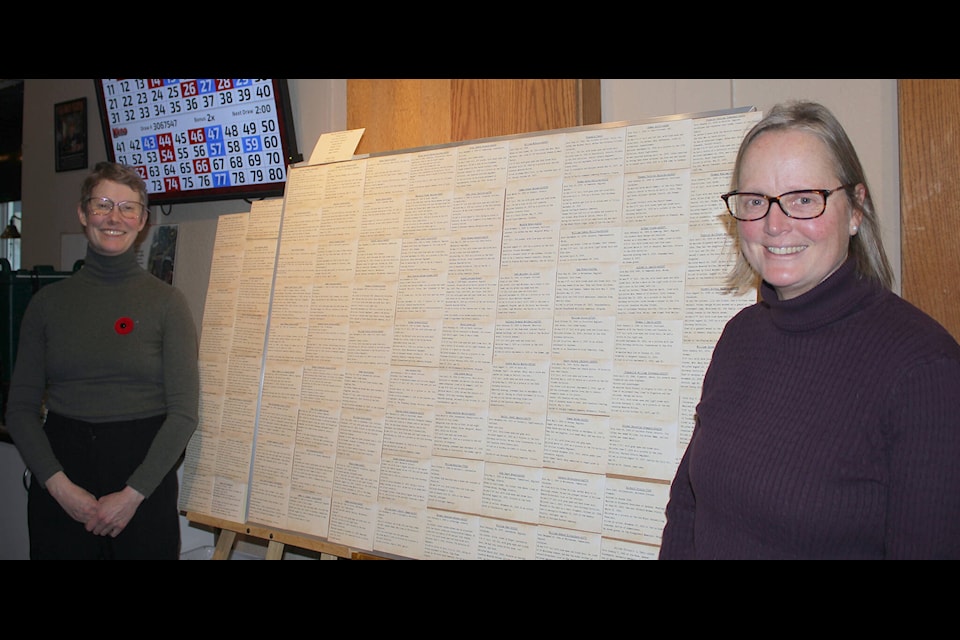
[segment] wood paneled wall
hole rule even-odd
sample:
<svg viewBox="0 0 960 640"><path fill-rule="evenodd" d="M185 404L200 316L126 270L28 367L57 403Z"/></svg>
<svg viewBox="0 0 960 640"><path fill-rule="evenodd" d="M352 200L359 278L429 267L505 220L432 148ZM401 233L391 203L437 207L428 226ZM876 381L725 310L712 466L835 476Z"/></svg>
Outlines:
<svg viewBox="0 0 960 640"><path fill-rule="evenodd" d="M600 123L600 81L576 79L458 79L393 80L347 80L347 129L366 128L356 151L357 154L377 153L500 136L558 129Z"/></svg>
<svg viewBox="0 0 960 640"><path fill-rule="evenodd" d="M900 137L901 207L901 288L903 297L933 316L960 341L960 212L960 80L955 79L898 80Z"/></svg>

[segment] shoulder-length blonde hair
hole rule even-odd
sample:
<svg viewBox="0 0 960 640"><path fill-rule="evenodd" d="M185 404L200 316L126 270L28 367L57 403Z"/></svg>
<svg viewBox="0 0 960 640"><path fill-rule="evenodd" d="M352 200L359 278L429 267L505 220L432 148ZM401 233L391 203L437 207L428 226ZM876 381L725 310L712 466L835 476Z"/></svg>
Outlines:
<svg viewBox="0 0 960 640"><path fill-rule="evenodd" d="M738 189L741 166L746 150L761 135L769 131L800 130L816 136L823 141L831 157L840 183L847 185L864 184L865 196L862 204L843 190L853 207L863 213L858 232L849 239L849 254L855 258L857 274L862 277L875 279L888 289L893 289L893 274L882 243L879 223L865 175L857 154L843 127L829 109L817 103L808 101L791 101L775 105L746 135L739 148L731 180L731 190ZM727 284L740 293L757 285L759 276L746 260L739 243L739 235L735 232L736 262L727 279Z"/></svg>

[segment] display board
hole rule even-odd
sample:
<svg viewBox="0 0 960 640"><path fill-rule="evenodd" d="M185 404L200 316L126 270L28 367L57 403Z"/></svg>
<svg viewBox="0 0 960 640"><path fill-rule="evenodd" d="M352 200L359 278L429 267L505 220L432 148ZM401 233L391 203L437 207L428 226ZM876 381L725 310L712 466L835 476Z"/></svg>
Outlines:
<svg viewBox="0 0 960 640"><path fill-rule="evenodd" d="M719 195L727 190L739 142L761 113L744 109L575 128L423 148L290 169L284 198L254 203L249 214L224 215L219 221L201 334L201 423L187 450L180 509L237 522L251 522L393 557L424 559L656 558L670 482L692 431L695 406L712 349L726 321L756 297L732 295L724 283L734 259L732 231Z"/></svg>

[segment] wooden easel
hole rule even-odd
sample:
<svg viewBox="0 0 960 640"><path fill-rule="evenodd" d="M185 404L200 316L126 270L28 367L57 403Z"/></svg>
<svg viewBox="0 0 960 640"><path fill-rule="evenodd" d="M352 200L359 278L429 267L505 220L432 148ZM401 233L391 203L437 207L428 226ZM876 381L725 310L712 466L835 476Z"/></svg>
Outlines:
<svg viewBox="0 0 960 640"><path fill-rule="evenodd" d="M239 533L269 541L265 560L282 560L286 545L302 549L316 551L346 559L389 559L366 552L354 550L346 546L328 542L319 538L289 531L249 523L245 524L237 523L207 515L186 511L185 517L192 522L213 527L216 531L216 543L212 560L228 560Z"/></svg>

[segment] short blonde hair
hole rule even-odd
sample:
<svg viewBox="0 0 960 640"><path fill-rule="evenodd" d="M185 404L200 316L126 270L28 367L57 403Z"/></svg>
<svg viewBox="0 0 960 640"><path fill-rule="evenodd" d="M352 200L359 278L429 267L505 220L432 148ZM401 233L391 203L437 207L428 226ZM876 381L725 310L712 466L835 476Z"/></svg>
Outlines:
<svg viewBox="0 0 960 640"><path fill-rule="evenodd" d="M97 163L92 171L85 179L81 187L81 195L80 202L82 206L90 196L94 190L102 181L110 181L125 185L137 193L145 209L148 205L148 195L145 182L136 170L129 166L111 162L103 161Z"/></svg>

